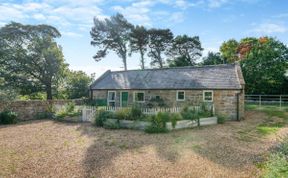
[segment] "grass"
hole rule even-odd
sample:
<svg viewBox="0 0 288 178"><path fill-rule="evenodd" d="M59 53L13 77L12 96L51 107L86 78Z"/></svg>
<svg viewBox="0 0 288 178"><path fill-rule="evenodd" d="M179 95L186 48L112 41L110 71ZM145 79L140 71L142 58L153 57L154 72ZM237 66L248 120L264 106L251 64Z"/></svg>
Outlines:
<svg viewBox="0 0 288 178"><path fill-rule="evenodd" d="M262 135L268 135L274 133L276 133L279 129L279 127L267 126L257 126L256 128L259 134L260 133Z"/></svg>

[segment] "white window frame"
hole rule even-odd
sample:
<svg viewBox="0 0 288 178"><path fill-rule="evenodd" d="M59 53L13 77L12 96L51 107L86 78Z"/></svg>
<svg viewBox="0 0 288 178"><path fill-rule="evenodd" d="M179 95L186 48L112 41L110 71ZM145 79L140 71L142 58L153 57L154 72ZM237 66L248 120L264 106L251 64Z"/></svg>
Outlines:
<svg viewBox="0 0 288 178"><path fill-rule="evenodd" d="M204 90L203 93L203 101L206 102L213 102L214 100L214 96L213 98L214 93L213 90ZM206 92L211 92L211 100L205 100L205 93L208 93Z"/></svg>
<svg viewBox="0 0 288 178"><path fill-rule="evenodd" d="M185 95L185 91L183 90L177 90L176 95L176 101L185 101L186 97ZM179 99L178 96L179 91L180 92L184 92L184 99Z"/></svg>
<svg viewBox="0 0 288 178"><path fill-rule="evenodd" d="M134 91L133 96L133 102L142 103L144 103L145 102L145 92L143 91ZM144 100L142 101L136 101L136 93L143 93L143 98Z"/></svg>
<svg viewBox="0 0 288 178"><path fill-rule="evenodd" d="M108 91L107 96L107 106L111 106L109 104L110 102L114 102L114 106L116 106L116 99L117 95L116 91ZM109 97L109 93L114 93L115 95L115 96L114 100L110 100Z"/></svg>

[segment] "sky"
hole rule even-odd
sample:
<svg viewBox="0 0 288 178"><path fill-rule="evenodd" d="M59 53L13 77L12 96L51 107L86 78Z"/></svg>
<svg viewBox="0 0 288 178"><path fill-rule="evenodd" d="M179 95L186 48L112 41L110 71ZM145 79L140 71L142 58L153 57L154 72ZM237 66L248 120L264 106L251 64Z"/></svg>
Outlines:
<svg viewBox="0 0 288 178"><path fill-rule="evenodd" d="M121 60L117 55L112 52L105 58L96 63L92 57L96 53L97 48L90 45L91 40L90 31L93 25L93 18L96 17L102 19L108 18L118 12L123 14L127 20L135 25L143 25L148 28L170 28L175 35L179 35L186 34L192 36L199 36L204 49L203 53L204 57L208 51L219 52L219 47L223 42L233 38L237 40L246 37L272 36L288 45L288 0L69 0L68 0L0 0L0 27L12 21L19 22L25 24L47 24L56 27L62 35L57 41L62 47L65 59L71 70L81 70L89 74L95 73L97 78L107 70L123 70L123 65ZM135 54L127 59L128 69L136 69L140 68L139 61L139 55ZM149 60L146 56L147 62L147 67L149 67Z"/></svg>

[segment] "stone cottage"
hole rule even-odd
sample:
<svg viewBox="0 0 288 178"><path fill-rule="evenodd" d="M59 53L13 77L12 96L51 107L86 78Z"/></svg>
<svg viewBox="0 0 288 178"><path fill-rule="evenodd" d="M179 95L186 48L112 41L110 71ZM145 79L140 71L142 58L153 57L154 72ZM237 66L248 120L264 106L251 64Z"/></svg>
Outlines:
<svg viewBox="0 0 288 178"><path fill-rule="evenodd" d="M100 105L123 107L131 106L132 104L137 103L145 107L157 106L174 107L179 107L187 105L198 105L202 102L213 104L215 109L215 113L225 115L234 120L244 118L244 90L245 84L239 64L234 64L216 65L212 66L194 67L185 67L154 69L136 70L120 71L107 71L101 76L90 86L91 98L95 100Z"/></svg>

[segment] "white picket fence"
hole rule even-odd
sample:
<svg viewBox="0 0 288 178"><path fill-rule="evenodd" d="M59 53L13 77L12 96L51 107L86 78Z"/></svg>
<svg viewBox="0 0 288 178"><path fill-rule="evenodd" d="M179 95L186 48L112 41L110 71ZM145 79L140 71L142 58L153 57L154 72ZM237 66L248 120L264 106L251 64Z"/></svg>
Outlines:
<svg viewBox="0 0 288 178"><path fill-rule="evenodd" d="M111 106L103 107L83 106L82 109L82 121L87 122L92 122L95 117L95 113L96 115L97 110L102 109L100 110L110 111L114 112L118 110L123 109L123 107L109 107ZM141 109L143 113L148 115L155 114L159 112L164 112L177 113L181 111L182 109L182 107L174 107L170 108L141 108ZM200 106L191 106L188 108L193 109L197 111L200 111Z"/></svg>

